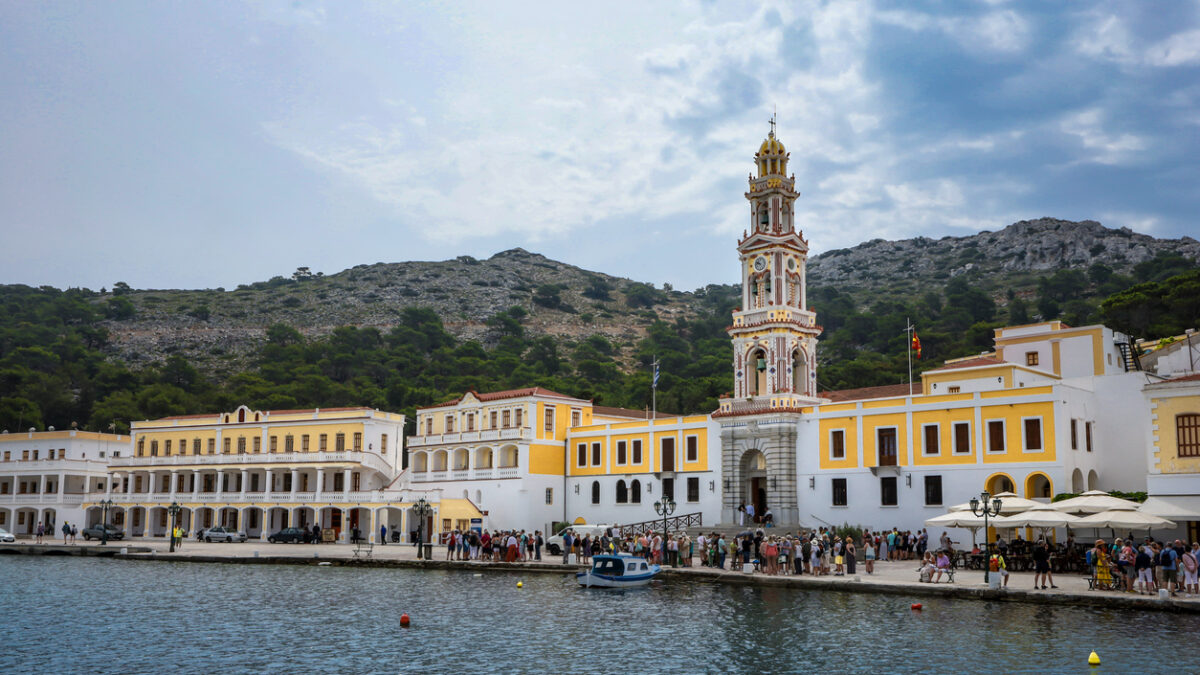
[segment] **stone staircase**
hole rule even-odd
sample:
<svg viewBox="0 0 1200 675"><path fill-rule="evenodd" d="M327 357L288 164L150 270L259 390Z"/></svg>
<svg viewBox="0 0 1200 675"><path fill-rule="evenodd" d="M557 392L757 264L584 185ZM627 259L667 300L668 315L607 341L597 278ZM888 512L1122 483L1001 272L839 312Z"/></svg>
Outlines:
<svg viewBox="0 0 1200 675"><path fill-rule="evenodd" d="M709 526L690 527L685 530L689 537L694 539L701 533L708 535L714 532L718 533L729 539L744 531L754 532L759 526L741 526L734 524L718 524ZM764 532L768 535L784 535L790 533L795 535L804 530L812 529L810 526L798 524L779 524L770 528L764 528Z"/></svg>

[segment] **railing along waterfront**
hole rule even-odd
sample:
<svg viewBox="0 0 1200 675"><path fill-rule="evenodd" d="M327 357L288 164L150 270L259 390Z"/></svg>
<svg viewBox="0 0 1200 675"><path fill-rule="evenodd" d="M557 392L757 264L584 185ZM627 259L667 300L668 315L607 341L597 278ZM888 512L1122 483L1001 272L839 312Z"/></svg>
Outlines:
<svg viewBox="0 0 1200 675"><path fill-rule="evenodd" d="M667 532L678 532L690 527L698 527L703 526L701 511L665 518ZM620 536L636 536L651 531L659 532L664 527L664 519L658 519L618 526Z"/></svg>

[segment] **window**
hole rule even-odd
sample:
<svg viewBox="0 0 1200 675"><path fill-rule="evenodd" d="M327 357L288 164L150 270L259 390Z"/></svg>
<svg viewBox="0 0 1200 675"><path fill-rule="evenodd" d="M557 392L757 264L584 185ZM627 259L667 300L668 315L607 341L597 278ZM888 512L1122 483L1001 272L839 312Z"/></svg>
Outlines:
<svg viewBox="0 0 1200 675"><path fill-rule="evenodd" d="M596 505L600 503L600 499L601 487L599 481L593 481L591 488L591 504Z"/></svg>
<svg viewBox="0 0 1200 675"><path fill-rule="evenodd" d="M466 431L471 432L475 430L475 414L466 414Z"/></svg>
<svg viewBox="0 0 1200 675"><path fill-rule="evenodd" d="M352 447L353 451L362 451L362 432L354 432L352 439L353 446Z"/></svg>
<svg viewBox="0 0 1200 675"><path fill-rule="evenodd" d="M848 502L847 495L847 478L832 478L832 506L847 506Z"/></svg>
<svg viewBox="0 0 1200 675"><path fill-rule="evenodd" d="M580 426L581 422L581 412L578 410L572 410L571 415L571 426L573 427Z"/></svg>
<svg viewBox="0 0 1200 675"><path fill-rule="evenodd" d="M505 410L502 414L502 424L504 428L508 428L511 426L510 421L511 411Z"/></svg>
<svg viewBox="0 0 1200 675"><path fill-rule="evenodd" d="M586 443L579 443L577 446L577 466L583 467L587 465L587 447Z"/></svg>
<svg viewBox="0 0 1200 675"><path fill-rule="evenodd" d="M239 436L237 440L237 454L246 454L246 437Z"/></svg>
<svg viewBox="0 0 1200 675"><path fill-rule="evenodd" d="M961 454L967 454L971 452L970 433L970 422L955 422L953 426L954 434L954 453Z"/></svg>
<svg viewBox="0 0 1200 675"><path fill-rule="evenodd" d="M1027 451L1039 451L1043 448L1042 437L1041 418L1028 418L1023 420L1024 434L1024 449Z"/></svg>
<svg viewBox="0 0 1200 675"><path fill-rule="evenodd" d="M428 416L425 420L425 426L426 428L425 435L433 435L433 418Z"/></svg>
<svg viewBox="0 0 1200 675"><path fill-rule="evenodd" d="M690 435L685 438L686 448L686 461L690 463L698 461L698 437L694 435Z"/></svg>
<svg viewBox="0 0 1200 675"><path fill-rule="evenodd" d="M554 432L554 409L549 407L545 409L544 420L544 432Z"/></svg>
<svg viewBox="0 0 1200 675"><path fill-rule="evenodd" d="M661 439L660 460L662 471L675 471L675 438L671 437Z"/></svg>
<svg viewBox="0 0 1200 675"><path fill-rule="evenodd" d="M232 446L232 439L226 436L223 440L223 454L231 454Z"/></svg>
<svg viewBox="0 0 1200 675"><path fill-rule="evenodd" d="M310 434L302 434L301 437L301 450L304 452L310 452Z"/></svg>
<svg viewBox="0 0 1200 675"><path fill-rule="evenodd" d="M3 461L7 462L11 460L11 451L5 451L3 455Z"/></svg>
<svg viewBox="0 0 1200 675"><path fill-rule="evenodd" d="M631 483L630 498L632 503L639 504L641 503L641 484L639 480L635 479Z"/></svg>
<svg viewBox="0 0 1200 675"><path fill-rule="evenodd" d="M1200 456L1200 414L1189 413L1177 415L1176 420L1178 457L1195 457Z"/></svg>
<svg viewBox="0 0 1200 675"><path fill-rule="evenodd" d="M988 438L988 452L1003 452L1005 449L1005 424L1003 420L990 420L987 422Z"/></svg>
<svg viewBox="0 0 1200 675"><path fill-rule="evenodd" d="M600 466L602 462L601 455L601 443L595 441L592 445L592 466Z"/></svg>
<svg viewBox="0 0 1200 675"><path fill-rule="evenodd" d="M1078 450L1077 425L1077 420L1073 418L1070 421L1070 441L1072 450Z"/></svg>
<svg viewBox="0 0 1200 675"><path fill-rule="evenodd" d="M898 462L897 432L895 428L877 429L877 444L878 466L896 466Z"/></svg>
<svg viewBox="0 0 1200 675"><path fill-rule="evenodd" d="M664 499L668 499L674 501L674 478L664 478L662 481L662 494Z"/></svg>
<svg viewBox="0 0 1200 675"><path fill-rule="evenodd" d="M215 454L215 447L216 443L215 438L209 438L207 445L207 454Z"/></svg>
<svg viewBox="0 0 1200 675"><path fill-rule="evenodd" d="M340 452L345 451L345 434L342 432L340 432L335 435L335 451Z"/></svg>
<svg viewBox="0 0 1200 675"><path fill-rule="evenodd" d="M276 453L278 450L278 437L274 435L269 437L269 453Z"/></svg>
<svg viewBox="0 0 1200 675"><path fill-rule="evenodd" d="M1037 366L1039 363L1039 353L1035 351L1025 352L1026 366Z"/></svg>
<svg viewBox="0 0 1200 675"><path fill-rule="evenodd" d="M145 456L145 438L139 438L137 446L137 456Z"/></svg>
<svg viewBox="0 0 1200 675"><path fill-rule="evenodd" d="M924 477L925 497L925 506L938 506L942 505L942 477L939 475L928 475Z"/></svg>
<svg viewBox="0 0 1200 675"><path fill-rule="evenodd" d="M172 441L168 439L164 441L164 456L171 456L172 452ZM54 451L55 450L51 449L49 459L54 459Z"/></svg>
<svg viewBox="0 0 1200 675"><path fill-rule="evenodd" d="M515 426L519 428L522 426L523 416L523 409L519 408L515 410Z"/></svg>
<svg viewBox="0 0 1200 675"><path fill-rule="evenodd" d="M625 465L627 462L627 441L617 441L616 446L616 463L619 465Z"/></svg>
<svg viewBox="0 0 1200 675"><path fill-rule="evenodd" d="M621 504L628 503L628 490L624 480L618 480L616 486L616 494L615 499L616 503Z"/></svg>
<svg viewBox="0 0 1200 675"><path fill-rule="evenodd" d="M289 453L294 452L294 437L291 433L284 436L284 452Z"/></svg>
<svg viewBox="0 0 1200 675"><path fill-rule="evenodd" d="M953 385L948 387L948 394L957 394L961 392L961 386L957 385Z"/></svg>
<svg viewBox="0 0 1200 675"><path fill-rule="evenodd" d="M923 425L923 454L928 455L937 455L940 451L939 441L940 431L940 425L936 424Z"/></svg>
<svg viewBox="0 0 1200 675"><path fill-rule="evenodd" d="M382 434L380 441L380 453L384 453L387 451L388 439L388 434Z"/></svg>
<svg viewBox="0 0 1200 675"><path fill-rule="evenodd" d="M445 415L445 432L449 434L450 433L454 433L454 417L451 415Z"/></svg>
<svg viewBox="0 0 1200 675"><path fill-rule="evenodd" d="M553 504L553 488L546 488L545 493L545 502L548 506Z"/></svg>
<svg viewBox="0 0 1200 675"><path fill-rule="evenodd" d="M261 453L261 438L262 437L258 436L253 437L252 449L253 453Z"/></svg>
<svg viewBox="0 0 1200 675"><path fill-rule="evenodd" d="M886 506L896 506L898 502L897 499L897 477L893 476L887 476L880 479L881 499L881 505Z"/></svg>
<svg viewBox="0 0 1200 675"><path fill-rule="evenodd" d="M686 500L689 502L699 502L699 497L700 485L698 477L688 477L686 487Z"/></svg>
<svg viewBox="0 0 1200 675"><path fill-rule="evenodd" d="M830 458L837 460L845 459L845 430L841 429L835 429L830 432Z"/></svg>
<svg viewBox="0 0 1200 675"><path fill-rule="evenodd" d="M151 456L158 456L159 449L159 445L157 440L151 440L150 451ZM33 459L36 461L38 458L38 450L34 450ZM226 439L226 443L228 446L228 439Z"/></svg>
<svg viewBox="0 0 1200 675"><path fill-rule="evenodd" d="M327 451L328 447L328 434L318 434L318 450L322 452Z"/></svg>
<svg viewBox="0 0 1200 675"><path fill-rule="evenodd" d="M642 463L642 441L639 439L632 441L632 463L637 465Z"/></svg>
<svg viewBox="0 0 1200 675"><path fill-rule="evenodd" d="M498 426L498 411L491 411L489 414L489 429L496 429ZM504 426L507 427L507 410L505 414Z"/></svg>
<svg viewBox="0 0 1200 675"><path fill-rule="evenodd" d="M1084 424L1085 432L1085 447L1087 452L1093 452L1092 422L1089 421Z"/></svg>

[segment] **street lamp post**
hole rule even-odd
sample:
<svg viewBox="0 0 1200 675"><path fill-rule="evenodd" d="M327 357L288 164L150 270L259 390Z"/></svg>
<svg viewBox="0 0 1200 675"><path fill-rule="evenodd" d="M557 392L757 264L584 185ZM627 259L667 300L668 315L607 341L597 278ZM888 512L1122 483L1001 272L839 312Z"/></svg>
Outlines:
<svg viewBox="0 0 1200 675"><path fill-rule="evenodd" d="M984 490L978 498L972 498L969 503L972 513L976 516L984 516L985 542L985 584L990 582L990 538L988 522L989 518L1000 515L1002 503L1000 499L993 499L988 492Z"/></svg>
<svg viewBox="0 0 1200 675"><path fill-rule="evenodd" d="M665 496L663 499L654 503L654 507L657 514L663 517L662 550L662 559L665 565L667 561L668 552L667 529L667 518L676 510L676 503L669 496Z"/></svg>
<svg viewBox="0 0 1200 675"><path fill-rule="evenodd" d="M427 501L422 497L413 505L413 510L418 519L417 536L417 558L421 560L423 544L425 520L431 511L431 508Z"/></svg>
<svg viewBox="0 0 1200 675"><path fill-rule="evenodd" d="M111 499L106 499L99 502L102 509L102 514L101 531L102 529L101 545L106 545L108 537L107 533L108 521L108 513L114 504Z"/></svg>
<svg viewBox="0 0 1200 675"><path fill-rule="evenodd" d="M175 533L177 525L177 521L181 508L179 504L173 501L172 503L167 509L170 516L170 529L168 533L170 542L169 547L169 552L172 553L175 551L176 540Z"/></svg>

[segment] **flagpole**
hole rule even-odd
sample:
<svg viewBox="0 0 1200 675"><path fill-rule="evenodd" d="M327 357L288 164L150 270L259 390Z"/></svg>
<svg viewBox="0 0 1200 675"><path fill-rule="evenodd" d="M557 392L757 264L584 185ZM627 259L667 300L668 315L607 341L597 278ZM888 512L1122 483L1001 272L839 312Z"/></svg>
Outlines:
<svg viewBox="0 0 1200 675"><path fill-rule="evenodd" d="M908 394L912 395L912 333L915 328L915 326L911 324L910 318L906 317L906 350L908 358Z"/></svg>
<svg viewBox="0 0 1200 675"><path fill-rule="evenodd" d="M653 363L652 388L652 411L651 420L656 419L656 399L657 385L659 373L659 362L656 355L655 355Z"/></svg>

